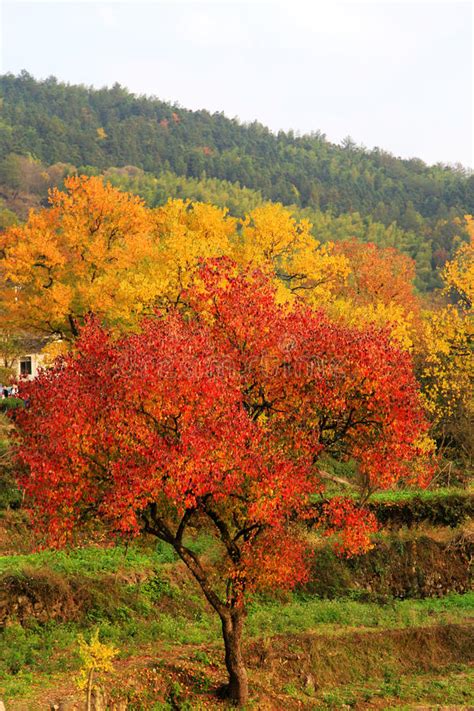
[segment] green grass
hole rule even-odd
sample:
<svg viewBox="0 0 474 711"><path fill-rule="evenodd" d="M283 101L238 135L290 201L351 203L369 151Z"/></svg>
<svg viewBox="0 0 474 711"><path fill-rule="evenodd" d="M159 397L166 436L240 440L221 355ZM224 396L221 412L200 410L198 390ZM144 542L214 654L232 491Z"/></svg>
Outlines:
<svg viewBox="0 0 474 711"><path fill-rule="evenodd" d="M415 498L420 499L425 502L441 500L446 498L453 497L469 498L473 496L474 492L472 488L448 487L441 487L432 489L411 488L401 489L391 489L379 491L372 494L368 503L393 503L410 501ZM358 494L355 490L342 489L331 484L325 489L325 497L338 496L343 496L353 498L357 498ZM321 495L317 494L313 498L314 503L318 503Z"/></svg>
<svg viewBox="0 0 474 711"><path fill-rule="evenodd" d="M291 601L284 605L279 602L254 603L250 605L247 627L248 634L256 637L277 633L282 634L303 632L313 629L318 630L321 626L348 627L361 627L383 629L403 628L444 621L457 621L474 614L474 591L463 595L452 594L442 598L434 599L394 601L385 605L347 600L298 599L295 595Z"/></svg>
<svg viewBox="0 0 474 711"><path fill-rule="evenodd" d="M402 489L390 489L374 492L368 502L393 503L409 501L417 497L423 501L434 501L454 496L465 497L471 497L474 493L472 488L448 487L441 487L433 489L410 488ZM334 495L342 495L350 497L357 497L357 493L349 490L334 489ZM327 496L331 489L327 489L326 496Z"/></svg>
<svg viewBox="0 0 474 711"><path fill-rule="evenodd" d="M221 643L221 631L217 616L210 611L195 584L187 576L177 575L176 557L170 546L160 543L153 548L147 549L135 544L129 546L119 545L105 549L92 547L67 551L43 551L33 554L0 557L0 573L20 574L26 569L52 571L66 580L83 577L85 585L94 590L94 603L85 613L81 622L34 624L26 627L14 624L0 632L0 677L6 681L0 691L0 698L24 697L38 683L50 683L59 674L78 669L77 634L99 627L101 641L111 642L120 649L123 656L133 655L145 647ZM257 638L305 632L312 630L330 635L351 627L382 630L461 621L474 616L474 591L463 595L453 594L434 599L394 601L384 604L347 599L326 600L294 593L284 602L261 597L250 603L245 636ZM139 583L118 577L113 595L110 586L110 573L148 571L148 577ZM196 552L212 557L216 546L209 536L199 535L191 544Z"/></svg>
<svg viewBox="0 0 474 711"><path fill-rule="evenodd" d="M0 556L0 573L11 572L17 572L25 568L33 568L38 569L46 567L55 572L70 575L78 574L94 576L98 573L114 573L122 570L129 571L153 569L162 564L175 562L178 557L170 545L159 540L154 548L145 548L132 544L128 546L121 544L107 548L94 547L76 548L65 550L46 550L28 554ZM201 533L187 543L194 552L200 555L204 552L212 557L216 547L216 539L205 533Z"/></svg>
<svg viewBox="0 0 474 711"><path fill-rule="evenodd" d="M453 487L442 487L435 489L417 489L389 490L381 491L374 493L371 497L370 501L393 502L408 501L416 496L424 501L429 501L457 495L463 497L472 495L473 490Z"/></svg>
<svg viewBox="0 0 474 711"><path fill-rule="evenodd" d="M114 608L114 620L98 609L80 625L76 623L51 623L24 628L18 625L9 626L0 634L0 676L8 680L3 692L6 698L24 693L29 674L51 675L78 668L76 644L78 632L99 627L101 640L113 643L127 656L135 653L145 645L197 645L220 641L221 633L217 617L207 610L199 597L193 598L190 605L183 592L182 615L157 609L150 602L150 591L146 589L138 590L135 605ZM417 601L401 601L388 605L367 604L348 600L300 600L295 597L285 604L267 601L257 601L250 605L249 614L246 624L246 632L249 637L265 637L277 634L287 634L316 630L331 634L348 627L387 629L416 626L424 624L459 621L474 613L474 592L464 595L450 595L441 599L429 599Z"/></svg>
<svg viewBox="0 0 474 711"><path fill-rule="evenodd" d="M95 575L99 573L113 573L121 569L130 570L142 570L165 561L160 550L155 551L144 551L132 546L128 547L121 545L105 549L92 547L79 549L52 551L47 550L25 555L12 555L0 557L0 573L11 572L17 572L26 567L38 569L46 567L58 573L69 574Z"/></svg>
<svg viewBox="0 0 474 711"><path fill-rule="evenodd" d="M464 706L474 702L474 668L461 665L440 674L431 674L421 673L417 675L400 676L388 673L384 675L384 679L362 684L351 684L320 692L314 700L313 708L338 711L345 706L352 708L359 702L368 703L388 699L387 704L383 706L384 711L408 711L413 709L413 704L439 704L443 706L457 704ZM298 698L302 698L301 691Z"/></svg>

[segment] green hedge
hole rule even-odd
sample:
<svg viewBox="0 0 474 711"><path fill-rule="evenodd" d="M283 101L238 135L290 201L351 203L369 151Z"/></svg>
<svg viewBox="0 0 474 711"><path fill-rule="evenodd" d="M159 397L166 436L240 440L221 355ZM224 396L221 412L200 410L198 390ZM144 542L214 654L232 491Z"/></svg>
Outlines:
<svg viewBox="0 0 474 711"><path fill-rule="evenodd" d="M462 490L450 493L440 492L439 494L431 493L427 495L419 494L399 500L386 500L380 499L369 502L368 507L376 516L379 523L383 526L398 528L404 526L411 527L421 523L427 523L434 526L446 526L455 528L474 515L474 493Z"/></svg>

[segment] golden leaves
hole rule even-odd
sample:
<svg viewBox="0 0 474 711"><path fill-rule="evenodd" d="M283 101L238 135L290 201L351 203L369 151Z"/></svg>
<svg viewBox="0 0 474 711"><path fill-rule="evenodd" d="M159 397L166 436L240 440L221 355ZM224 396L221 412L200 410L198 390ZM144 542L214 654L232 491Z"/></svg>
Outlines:
<svg viewBox="0 0 474 711"><path fill-rule="evenodd" d="M446 263L442 276L445 283L445 290L446 294L453 293L460 299L461 305L465 308L470 308L474 300L474 217L470 215L465 215L465 219L468 232L470 236L470 242L464 244L460 247L451 261Z"/></svg>

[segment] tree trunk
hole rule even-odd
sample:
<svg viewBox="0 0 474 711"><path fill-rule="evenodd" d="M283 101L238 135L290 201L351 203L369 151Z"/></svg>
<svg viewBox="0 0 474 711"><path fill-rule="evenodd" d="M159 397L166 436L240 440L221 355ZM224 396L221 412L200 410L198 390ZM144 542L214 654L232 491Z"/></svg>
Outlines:
<svg viewBox="0 0 474 711"><path fill-rule="evenodd" d="M91 711L92 707L91 702L92 704L92 684L94 668L92 666L89 671L87 689L87 703L86 707L87 711Z"/></svg>
<svg viewBox="0 0 474 711"><path fill-rule="evenodd" d="M229 698L238 706L243 706L247 703L248 697L248 685L247 672L244 663L242 653L242 634L244 615L242 610L233 610L233 611L221 617L222 626L225 649L225 661L227 670L229 675L228 694Z"/></svg>

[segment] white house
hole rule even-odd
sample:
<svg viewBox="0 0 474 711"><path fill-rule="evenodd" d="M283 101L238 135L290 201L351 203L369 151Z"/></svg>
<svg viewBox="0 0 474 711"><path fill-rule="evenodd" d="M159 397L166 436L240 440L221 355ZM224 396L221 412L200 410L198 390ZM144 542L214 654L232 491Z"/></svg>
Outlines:
<svg viewBox="0 0 474 711"><path fill-rule="evenodd" d="M51 337L40 337L23 335L14 339L9 339L9 345L5 347L5 352L0 355L1 362L0 364L9 370L15 378L31 380L37 376L39 368L44 364L45 356L43 350L46 345L52 341Z"/></svg>

